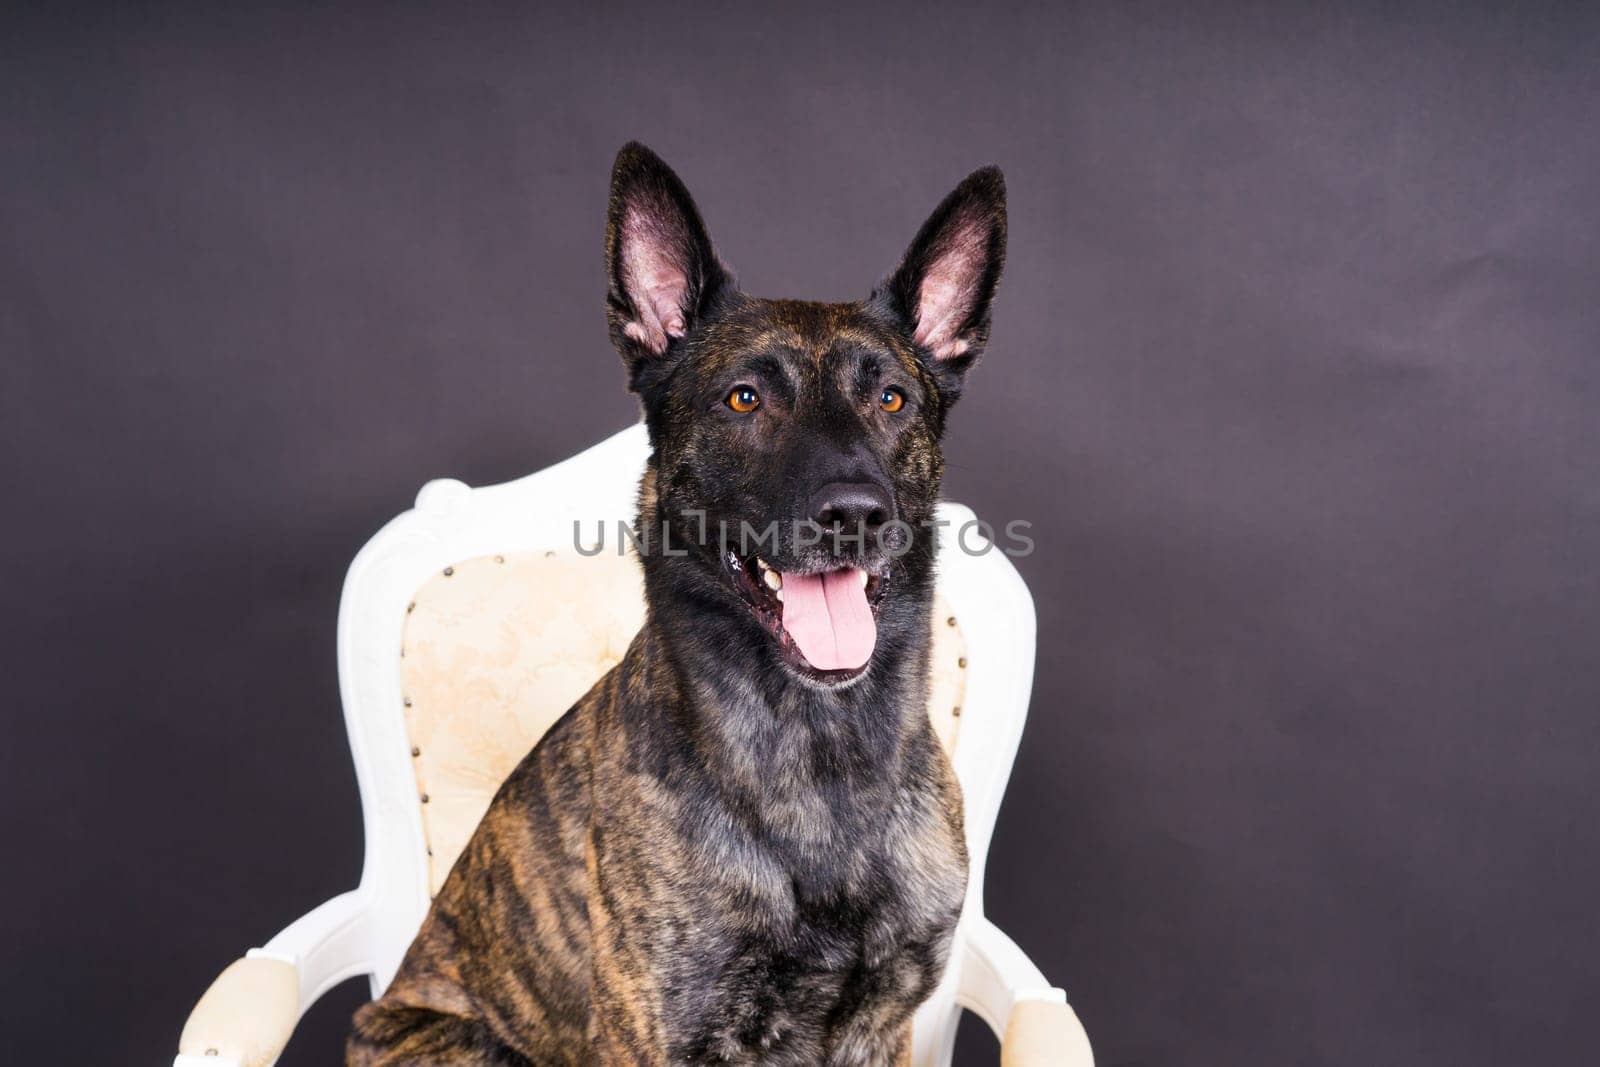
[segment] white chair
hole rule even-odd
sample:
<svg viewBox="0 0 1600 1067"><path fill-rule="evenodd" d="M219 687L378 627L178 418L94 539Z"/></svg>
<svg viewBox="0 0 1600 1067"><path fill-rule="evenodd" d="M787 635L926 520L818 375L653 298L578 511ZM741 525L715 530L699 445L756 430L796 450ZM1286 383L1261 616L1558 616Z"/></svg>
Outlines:
<svg viewBox="0 0 1600 1067"><path fill-rule="evenodd" d="M546 729L619 658L644 616L637 562L618 554L616 520L632 518L637 480L649 451L644 429L636 425L555 466L502 485L473 489L453 479L430 482L412 509L390 522L357 554L344 585L337 636L341 694L362 803L366 848L361 885L324 903L224 970L195 1007L181 1035L175 1067L265 1067L276 1061L302 1013L331 987L355 975L368 975L375 996L392 978L439 885L506 774ZM1062 990L1053 987L1013 942L982 915L986 850L1026 716L1034 660L1035 618L1029 591L1002 551L965 552L950 534L974 517L962 505L944 504L941 516L951 523L939 556L932 718L964 788L972 876L947 975L915 1019L914 1062L920 1067L949 1064L960 1008L972 1010L1002 1038L1003 1065L1092 1065L1089 1043ZM600 518L606 519L605 550L590 556ZM969 529L965 548L976 549L982 537Z"/></svg>

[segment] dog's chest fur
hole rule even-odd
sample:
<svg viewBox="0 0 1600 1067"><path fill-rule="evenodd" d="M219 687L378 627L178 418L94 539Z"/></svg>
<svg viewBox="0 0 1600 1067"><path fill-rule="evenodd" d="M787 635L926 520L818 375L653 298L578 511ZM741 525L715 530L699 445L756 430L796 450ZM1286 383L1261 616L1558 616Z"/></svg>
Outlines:
<svg viewBox="0 0 1600 1067"><path fill-rule="evenodd" d="M967 867L958 786L919 701L875 710L765 701L729 662L699 664L688 686L654 625L648 623L622 662L555 726L506 781L450 875L386 996L357 1017L357 1038L399 1053L413 1047L402 1027L407 1004L474 1020L486 1047L514 1050L523 1060L483 1058L482 1062L571 1063L892 1064L908 1055L909 1019L942 973L965 891ZM912 664L875 691L885 701L913 700L922 664ZM472 1038L455 1036L450 1049L472 1047Z"/></svg>
<svg viewBox="0 0 1600 1067"><path fill-rule="evenodd" d="M688 686L651 658L653 641L647 633L634 648L638 664L621 667L620 703L599 711L597 729L625 741L607 747L595 794L600 843L593 860L600 883L627 886L596 905L634 930L663 930L648 965L665 1011L658 1036L677 1062L889 1063L910 1012L937 984L966 885L958 789L920 705L873 709L870 717L852 703L790 692L770 701L734 669L703 663ZM623 975L645 962L631 945L621 947ZM644 858L655 871L643 884L631 884ZM596 973L606 985L608 949L600 947ZM899 685L883 686L880 699L901 701ZM630 704L628 692L649 698Z"/></svg>

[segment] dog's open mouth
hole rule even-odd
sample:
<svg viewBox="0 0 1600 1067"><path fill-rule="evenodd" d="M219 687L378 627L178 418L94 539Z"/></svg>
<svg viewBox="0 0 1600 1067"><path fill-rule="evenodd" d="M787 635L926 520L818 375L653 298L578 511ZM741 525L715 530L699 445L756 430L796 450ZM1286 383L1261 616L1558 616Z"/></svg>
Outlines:
<svg viewBox="0 0 1600 1067"><path fill-rule="evenodd" d="M797 665L832 679L850 678L862 672L870 660L877 638L876 611L887 580L853 565L814 573L778 569L758 556L742 558L730 550L723 559L739 592Z"/></svg>

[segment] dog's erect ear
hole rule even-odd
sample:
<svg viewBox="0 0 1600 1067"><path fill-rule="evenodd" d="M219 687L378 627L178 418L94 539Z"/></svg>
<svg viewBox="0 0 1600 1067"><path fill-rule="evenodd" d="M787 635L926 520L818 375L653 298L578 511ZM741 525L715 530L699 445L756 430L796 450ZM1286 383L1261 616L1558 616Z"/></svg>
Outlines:
<svg viewBox="0 0 1600 1067"><path fill-rule="evenodd" d="M673 343L692 330L708 305L732 280L716 256L696 207L680 179L656 154L634 141L621 148L613 167L606 234L606 260L608 276L608 314L614 343L634 373L642 364L665 355Z"/></svg>
<svg viewBox="0 0 1600 1067"><path fill-rule="evenodd" d="M1005 181L999 168L989 166L971 173L939 206L921 228L897 270L876 290L873 296L903 323L941 377L958 389L961 376L979 356L989 336L990 307L1003 266L1006 241Z"/></svg>

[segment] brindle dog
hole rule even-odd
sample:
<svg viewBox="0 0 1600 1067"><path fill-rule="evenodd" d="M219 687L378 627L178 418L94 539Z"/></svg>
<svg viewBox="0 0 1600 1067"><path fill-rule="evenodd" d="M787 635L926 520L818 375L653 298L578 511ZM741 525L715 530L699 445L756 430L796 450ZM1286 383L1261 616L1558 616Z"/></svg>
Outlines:
<svg viewBox="0 0 1600 1067"><path fill-rule="evenodd" d="M935 508L943 466L939 444L948 411L986 340L1006 235L1003 177L994 167L975 171L933 212L896 270L864 301L844 305L759 299L742 294L714 252L696 207L676 175L647 148L630 143L614 164L606 241L610 332L642 404L653 452L640 486L640 525L648 618L623 660L550 730L505 782L449 876L386 994L356 1014L347 1064L889 1064L910 1062L910 1017L942 975L968 871L959 787L927 717Z"/></svg>

